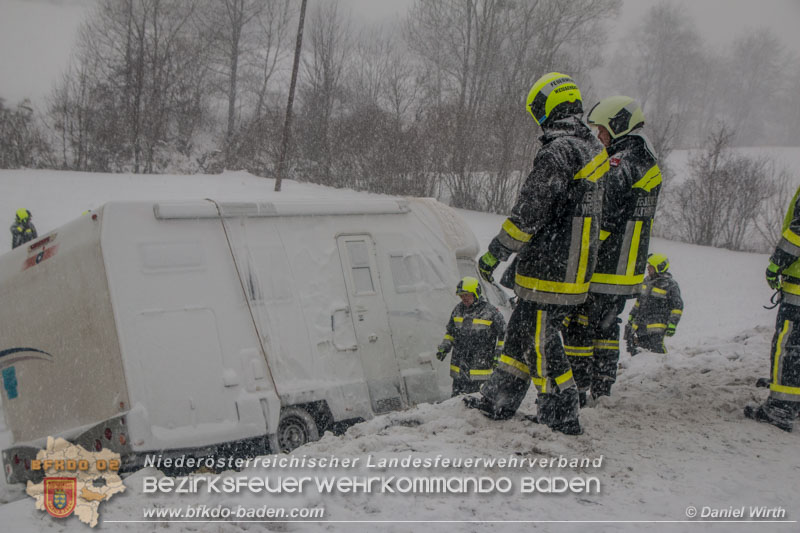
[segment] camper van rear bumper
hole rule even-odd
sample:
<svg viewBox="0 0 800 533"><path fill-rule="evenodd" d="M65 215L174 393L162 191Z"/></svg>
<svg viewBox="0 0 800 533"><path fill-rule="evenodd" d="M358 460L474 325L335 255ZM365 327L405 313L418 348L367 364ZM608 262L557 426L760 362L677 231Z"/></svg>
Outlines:
<svg viewBox="0 0 800 533"><path fill-rule="evenodd" d="M89 452L97 452L105 449L120 454L122 460L121 471L125 469L126 458L131 455L130 440L126 423L125 412L105 421L89 426L83 426L55 435L56 438L62 438L74 444L81 446ZM43 438L19 444L3 450L2 455L4 471L7 483L23 483L29 480L36 482L40 481L44 476L44 470L33 470L33 461L41 451L46 450L48 438Z"/></svg>
<svg viewBox="0 0 800 533"><path fill-rule="evenodd" d="M204 467L214 471L227 470L227 458L246 458L277 452L272 450L279 450L276 436L273 434L198 447L134 452L129 446L105 447L121 455L120 473L132 472L145 467L154 467L170 475L184 475ZM44 471L32 469L32 462L42 450L46 448L46 440L41 440L19 445L3 450L2 455L7 484L31 482L38 483L44 478ZM59 436L75 444L79 444L89 451L97 451L97 441L106 442L107 429L112 422L118 422L117 428L124 428L124 417L119 417L96 425L74 438L63 435ZM213 465L209 468L204 459L212 459ZM218 459L223 459L225 464L221 467ZM88 441L96 444L87 446Z"/></svg>

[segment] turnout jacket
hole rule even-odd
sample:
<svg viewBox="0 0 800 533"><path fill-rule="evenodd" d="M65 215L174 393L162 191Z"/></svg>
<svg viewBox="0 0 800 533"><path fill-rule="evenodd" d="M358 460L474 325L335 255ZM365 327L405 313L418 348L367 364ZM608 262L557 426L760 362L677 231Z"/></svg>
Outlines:
<svg viewBox="0 0 800 533"><path fill-rule="evenodd" d="M602 185L600 179L609 170L608 156L603 146L578 115L572 115L543 126L543 134L540 138L541 148L535 157L532 170L522 187L510 216L503 224L500 232L490 244L489 251L499 260L507 260L512 253L518 254L514 286L515 293L522 299L543 304L578 305L585 300L596 261L602 201Z"/></svg>
<svg viewBox="0 0 800 533"><path fill-rule="evenodd" d="M641 134L630 134L614 140L607 149L609 156L609 171L603 179L604 194L600 241L595 271L591 279L590 292L634 297L644 280L652 225L662 181L656 157L646 137Z"/></svg>
<svg viewBox="0 0 800 533"><path fill-rule="evenodd" d="M635 304L630 314L630 321L634 330L638 336L651 335L664 335L669 324L677 325L682 315L683 304L678 283L673 278L670 272L666 272L647 279L641 287L641 291Z"/></svg>
<svg viewBox="0 0 800 533"><path fill-rule="evenodd" d="M505 319L498 309L482 297L468 307L461 302L455 307L447 324L444 339L440 347L448 351L452 348L453 352L451 359L450 370L451 377L473 380L485 380L489 378L494 368L495 351L503 346L505 329Z"/></svg>
<svg viewBox="0 0 800 533"><path fill-rule="evenodd" d="M781 289L781 302L800 307L800 189L799 187L790 204L783 221L781 237L770 259L774 263L778 265L782 278Z"/></svg>
<svg viewBox="0 0 800 533"><path fill-rule="evenodd" d="M38 237L37 231L33 223L28 221L24 223L16 223L11 225L10 229L12 236L12 249Z"/></svg>

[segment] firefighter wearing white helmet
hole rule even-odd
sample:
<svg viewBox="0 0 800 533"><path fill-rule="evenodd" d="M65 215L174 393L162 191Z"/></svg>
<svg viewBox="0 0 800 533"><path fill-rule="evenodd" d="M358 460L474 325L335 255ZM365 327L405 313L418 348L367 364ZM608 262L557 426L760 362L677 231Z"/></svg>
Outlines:
<svg viewBox="0 0 800 533"><path fill-rule="evenodd" d="M636 100L627 96L617 95L602 100L589 111L587 121L598 129L598 138L607 147L610 168L604 179L603 211L597 264L592 278L587 301L569 317L565 330L565 348L570 360L576 382L581 392L581 404L585 403L589 390L594 398L609 395L616 376L620 351L620 315L624 309L626 300L635 297L644 280L652 225L662 181L661 174L653 148L642 131L646 118Z"/></svg>
<svg viewBox="0 0 800 533"><path fill-rule="evenodd" d="M452 348L453 352L450 363L450 374L453 380L452 389L452 396L467 393L477 392L482 384L492 375L497 356L502 349L505 331L505 320L500 311L485 299L478 279L467 275L457 284L456 293L462 300L452 311L442 343L438 346L437 357L441 362Z"/></svg>
<svg viewBox="0 0 800 533"><path fill-rule="evenodd" d="M651 254L648 258L648 276L629 316L630 333L626 332L631 354L635 355L639 348L662 354L667 352L664 342L664 336L673 336L683 313L683 305L679 285L668 270L670 265L667 256L660 254Z"/></svg>
<svg viewBox="0 0 800 533"><path fill-rule="evenodd" d="M481 388L481 398L468 398L467 404L494 418L508 418L516 412L532 381L539 393L537 421L565 434L581 434L578 413L578 393L560 336L561 323L573 307L585 302L596 259L602 203L601 179L609 167L606 151L582 118L583 111L580 91L571 77L554 71L539 78L528 94L526 109L542 129L541 147L533 161L533 169L525 181L510 215L479 261L480 274L490 282L497 264L517 254L514 290L519 299L510 319L503 352L493 375Z"/></svg>

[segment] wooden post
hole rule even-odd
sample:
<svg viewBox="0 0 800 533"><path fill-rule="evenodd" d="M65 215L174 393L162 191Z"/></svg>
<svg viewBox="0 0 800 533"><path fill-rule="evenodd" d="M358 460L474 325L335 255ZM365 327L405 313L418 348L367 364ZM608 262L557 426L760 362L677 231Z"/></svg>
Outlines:
<svg viewBox="0 0 800 533"><path fill-rule="evenodd" d="M285 122L283 132L283 136L281 150L279 159L275 186L274 190L279 193L281 186L289 144L292 115L292 109L301 52L304 22L307 0L302 0L299 18L299 23L294 60L289 92Z"/></svg>

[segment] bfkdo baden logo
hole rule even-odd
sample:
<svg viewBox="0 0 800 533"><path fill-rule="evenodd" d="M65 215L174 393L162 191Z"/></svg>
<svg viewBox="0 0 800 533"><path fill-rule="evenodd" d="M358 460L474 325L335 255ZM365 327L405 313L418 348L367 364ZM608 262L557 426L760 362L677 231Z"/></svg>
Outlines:
<svg viewBox="0 0 800 533"><path fill-rule="evenodd" d="M78 519L92 527L98 524L100 503L111 499L113 495L126 491L118 472L120 467L120 455L109 450L91 452L78 445L74 445L63 439L49 437L46 449L39 451L35 460L31 462L31 470L42 470L45 476L41 484L28 481L26 493L36 499L36 508L47 512L55 518L66 518L74 513Z"/></svg>
<svg viewBox="0 0 800 533"><path fill-rule="evenodd" d="M77 488L77 478L71 477L49 477L44 479L44 504L45 508L49 514L57 518L64 518L72 514L76 506Z"/></svg>

